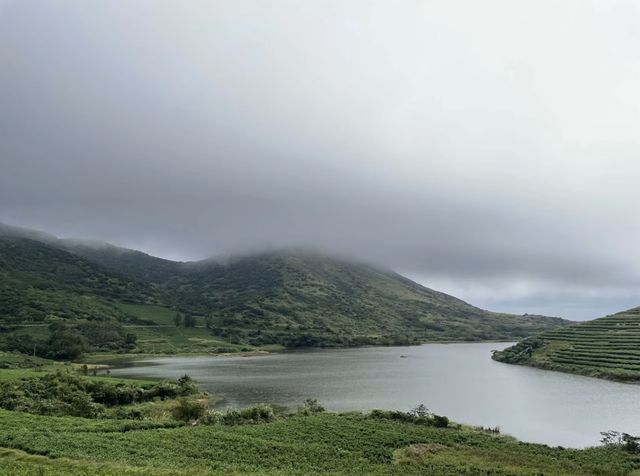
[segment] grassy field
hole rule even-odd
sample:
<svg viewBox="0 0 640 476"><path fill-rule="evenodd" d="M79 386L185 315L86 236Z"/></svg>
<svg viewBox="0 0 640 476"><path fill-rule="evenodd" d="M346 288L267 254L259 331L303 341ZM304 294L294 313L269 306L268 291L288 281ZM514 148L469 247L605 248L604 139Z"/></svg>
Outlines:
<svg viewBox="0 0 640 476"><path fill-rule="evenodd" d="M39 416L16 412L0 411L0 463L5 474L326 474L421 474L454 475L464 474L525 475L628 475L640 466L638 458L615 449L572 450L520 443L511 438L495 436L465 427L439 428L370 418L363 415L346 415L326 414L281 418L271 423L247 425L178 426L145 421L89 420L79 418Z"/></svg>
<svg viewBox="0 0 640 476"><path fill-rule="evenodd" d="M118 303L117 306L122 312L137 319L147 321L156 325L174 325L174 319L176 311L164 306L139 304Z"/></svg>
<svg viewBox="0 0 640 476"><path fill-rule="evenodd" d="M136 353L160 354L189 353L221 353L257 350L255 346L234 344L215 337L204 327L187 328L171 326L125 326L126 331L137 335Z"/></svg>
<svg viewBox="0 0 640 476"><path fill-rule="evenodd" d="M41 358L14 353L4 352L0 352L0 382L42 376L60 369L73 370L77 372L84 372L83 366L86 364L76 363L63 363ZM157 381L157 379L149 378L141 379L123 378L100 375L92 375L94 368L100 373L105 366L100 362L86 363L87 375L83 376L89 380L100 381L106 381L114 383L141 384L147 384L151 382Z"/></svg>
<svg viewBox="0 0 640 476"><path fill-rule="evenodd" d="M174 321L175 311L159 305L117 303L118 309L127 316L145 324L123 324L124 331L135 335L137 339L135 349L131 349L128 353L141 354L211 353L222 353L245 352L262 350L271 351L283 350L283 345L268 345L256 346L248 344L238 344L213 335L211 331L204 326L204 321L202 317L196 317L196 327L188 328L175 326ZM0 333L0 348L6 344L6 340L12 336L27 335L39 339L47 339L50 333L48 324L13 325L11 332Z"/></svg>
<svg viewBox="0 0 640 476"><path fill-rule="evenodd" d="M494 359L500 361L534 366L542 368L598 377L627 381L640 381L640 307L631 310L602 318L557 329L523 341L494 355Z"/></svg>

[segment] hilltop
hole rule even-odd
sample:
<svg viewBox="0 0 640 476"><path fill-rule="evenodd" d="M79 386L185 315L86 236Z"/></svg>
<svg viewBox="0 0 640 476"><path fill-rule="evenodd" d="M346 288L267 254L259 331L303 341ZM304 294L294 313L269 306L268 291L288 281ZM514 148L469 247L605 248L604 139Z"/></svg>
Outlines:
<svg viewBox="0 0 640 476"><path fill-rule="evenodd" d="M546 331L568 323L561 319L542 316L518 316L485 311L454 297L422 286L392 271L367 264L302 250L284 250L218 260L211 259L195 262L175 262L106 243L61 239L34 231L2 226L0 232L0 314L5 330L0 337L0 345L13 335L38 333L47 337L46 325L60 321L74 325L83 322L113 322L137 337L136 351L151 352L246 350L267 345L298 346L337 346L375 344L404 344L435 341L467 341L516 339ZM182 323L175 325L176 312Z"/></svg>
<svg viewBox="0 0 640 476"><path fill-rule="evenodd" d="M494 353L493 359L501 362L528 365L541 368L616 380L635 381L640 380L640 307L609 316L552 330L522 341L517 344L502 351Z"/></svg>

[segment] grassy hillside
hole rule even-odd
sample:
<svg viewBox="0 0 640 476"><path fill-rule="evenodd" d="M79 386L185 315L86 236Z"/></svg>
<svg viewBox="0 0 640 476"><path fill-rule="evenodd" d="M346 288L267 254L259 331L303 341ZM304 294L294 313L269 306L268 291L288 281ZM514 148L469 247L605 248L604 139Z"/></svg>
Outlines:
<svg viewBox="0 0 640 476"><path fill-rule="evenodd" d="M113 303L118 301L143 302L154 302L154 291L146 284L105 269L81 257L45 243L27 238L0 235L0 318L4 323L44 321L51 318L78 319L86 318L105 319L123 318L123 314Z"/></svg>
<svg viewBox="0 0 640 476"><path fill-rule="evenodd" d="M151 256L139 251L114 246L107 243L81 240L63 239L50 243L82 257L104 268L143 282L162 283L181 272L185 264Z"/></svg>
<svg viewBox="0 0 640 476"><path fill-rule="evenodd" d="M58 239L49 235L0 225L0 348L24 334L50 339L47 326L58 321L68 322L73 328L57 330L65 343L70 331L84 333L93 349L107 349L95 334L119 333L117 348L143 352L169 352L250 350L264 346L338 346L372 344L406 344L433 341L461 341L515 339L545 331L567 323L561 319L538 316L517 316L484 311L453 297L421 286L391 271L308 252L286 251L259 254L220 262L212 260L187 263L174 262L102 243ZM25 352L32 347L44 349L44 344L21 338L13 348ZM118 323L119 329L87 325L97 321ZM174 319L178 311L183 316L182 323L176 326Z"/></svg>
<svg viewBox="0 0 640 476"><path fill-rule="evenodd" d="M526 339L513 346L494 354L494 359L503 362L534 366L542 368L597 377L631 381L640 380L640 307L628 311L546 332L536 337Z"/></svg>
<svg viewBox="0 0 640 476"><path fill-rule="evenodd" d="M348 262L309 252L282 251L235 259L223 264L213 262L193 263L166 285L183 307L213 314L215 326L220 334L258 344L273 342L291 345L374 343L404 343L420 341L510 339L532 334L563 324L561 319L491 313L477 308L451 296L421 286L393 272L358 263Z"/></svg>

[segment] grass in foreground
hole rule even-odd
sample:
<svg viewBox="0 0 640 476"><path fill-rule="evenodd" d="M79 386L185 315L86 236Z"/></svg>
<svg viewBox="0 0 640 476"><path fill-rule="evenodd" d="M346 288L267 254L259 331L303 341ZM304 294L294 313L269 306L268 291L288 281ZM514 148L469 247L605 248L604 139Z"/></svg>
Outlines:
<svg viewBox="0 0 640 476"><path fill-rule="evenodd" d="M92 420L70 417L49 417L0 410L0 424L3 429L0 439L0 463L7 474L37 474L41 470L46 474L341 474L426 474L449 475L469 474L524 475L625 475L640 467L638 458L616 449L598 448L583 450L573 450L521 443L512 438L495 436L465 427L439 428L374 418L359 414L341 415L327 413L307 416L296 415L261 424L164 427L162 423L144 421Z"/></svg>

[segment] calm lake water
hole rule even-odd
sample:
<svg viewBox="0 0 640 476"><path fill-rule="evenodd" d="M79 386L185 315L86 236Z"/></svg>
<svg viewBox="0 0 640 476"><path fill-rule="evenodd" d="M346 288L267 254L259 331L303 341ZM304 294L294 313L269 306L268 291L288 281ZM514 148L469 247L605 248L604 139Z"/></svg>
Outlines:
<svg viewBox="0 0 640 476"><path fill-rule="evenodd" d="M117 375L177 378L186 373L195 378L203 390L226 397L223 406L244 406L265 402L295 407L309 397L316 398L328 409L337 411L366 410L376 408L408 410L423 402L431 411L448 416L455 421L476 425L499 426L503 432L527 441L572 447L582 447L598 444L599 432L611 429L640 435L640 386L624 384L554 372L497 363L490 359L490 351L511 345L504 343L475 343L470 344L429 344L412 347L399 347L314 350L260 356L236 357L168 357L132 361L112 372Z"/></svg>

